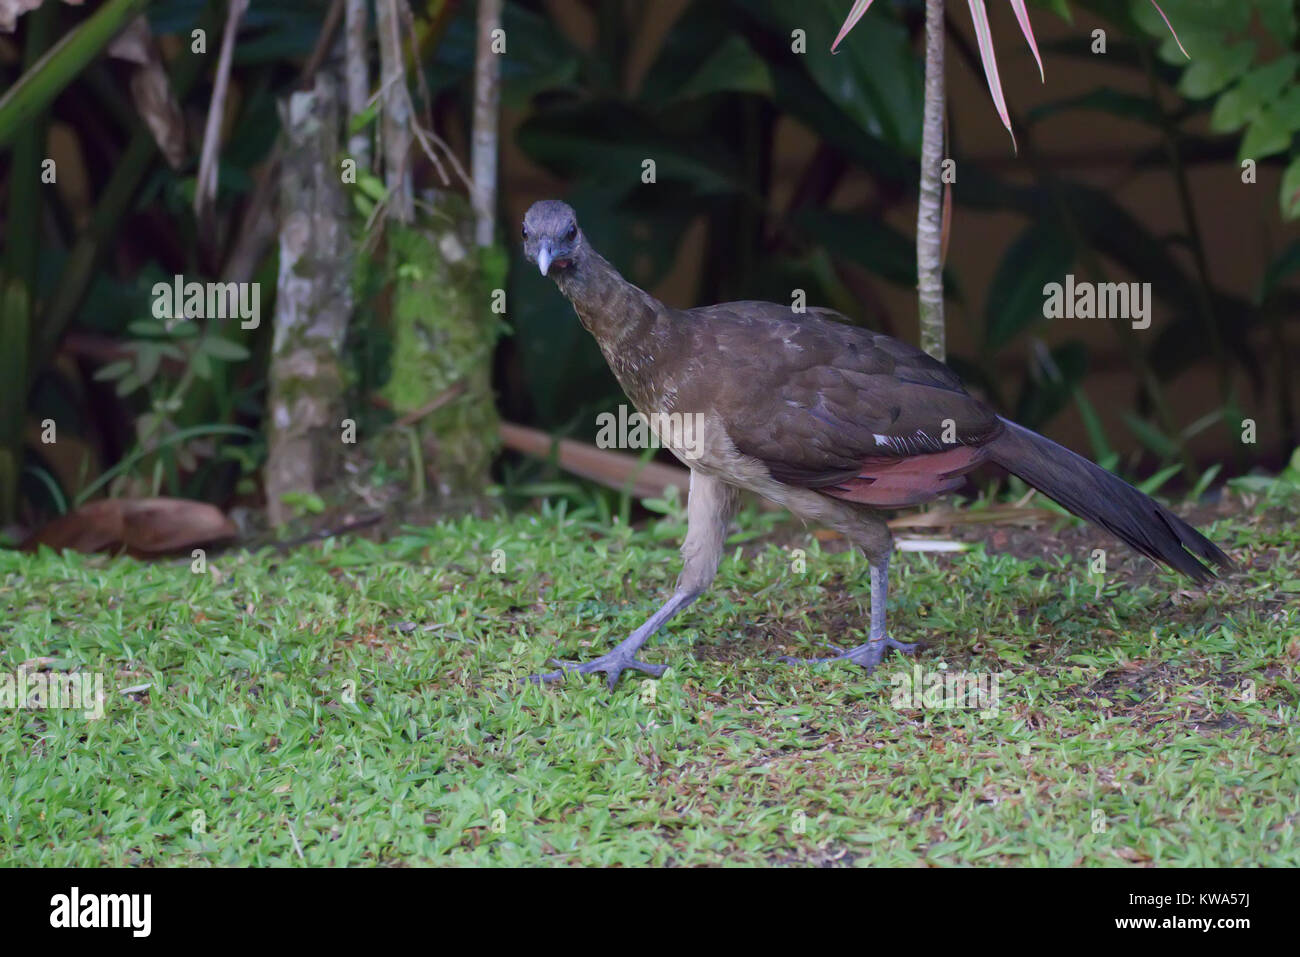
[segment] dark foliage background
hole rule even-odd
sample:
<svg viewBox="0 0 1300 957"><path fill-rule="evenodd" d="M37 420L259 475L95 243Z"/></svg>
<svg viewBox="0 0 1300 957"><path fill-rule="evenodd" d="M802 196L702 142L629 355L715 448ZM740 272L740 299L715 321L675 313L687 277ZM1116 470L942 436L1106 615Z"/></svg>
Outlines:
<svg viewBox="0 0 1300 957"><path fill-rule="evenodd" d="M950 88L950 142L957 169L952 250L987 246L983 222L1016 223L987 276L949 267L953 365L1000 408L1037 430L1072 416L1103 463L1140 472L1178 463L1188 487L1217 462L1231 474L1284 461L1296 444L1297 243L1288 225L1300 180L1292 146L1300 121L1294 5L1270 0L1163 4L1193 60L1181 62L1144 4L1125 0L1052 0L1035 8L1048 82L1025 111L1028 56L1007 10L992 11L1019 147L1013 154L984 88L963 4L950 4ZM914 211L921 108L920 1L879 0L835 57L826 52L848 9L848 0L684 0L674 3L524 0L506 3L502 101L506 112L500 234L511 250L508 326L494 364L504 418L589 440L597 413L624 401L597 350L551 285L520 261L515 235L522 208L540 196L562 193L602 252L634 281L684 305L736 298L790 299L793 288L872 327L914 339ZM0 162L4 215L3 312L0 316L0 444L19 471L2 520L29 526L105 490L143 489L216 502L256 501L270 321L253 331L165 329L149 319L149 289L174 274L219 279L229 267L281 130L276 105L298 82L330 6L325 0L256 0L241 26L220 158L220 187L211 224L198 225L190 205L215 58L187 54L188 31L205 23L215 49L226 5L206 0L130 1L149 16L191 135L180 167L164 162L126 93L129 64L93 55L48 105L7 134ZM1039 129L1064 118L1081 125L1122 120L1149 144L1123 158L1132 177L1157 177L1181 226L1159 233L1094 177L1039 149ZM466 152L473 61L474 4L438 0L412 4L435 127L456 151ZM1221 227L1195 215L1206 185L1197 170L1227 170L1216 189L1234 188L1240 159L1252 158L1274 189L1257 226L1268 237L1249 288L1214 281L1212 246ZM1153 283L1159 318L1148 334L1075 335L1042 319L1042 286L1069 273ZM8 90L47 47L97 10L48 2L0 41L0 85ZM348 337L354 407L384 420L367 402L387 362L386 327L362 309ZM1107 30L1106 68L1128 75L1126 84L1053 90L1060 77L1090 76L1094 24ZM506 485L525 487L555 470L523 459L503 462ZM269 318L277 268L274 245L253 269ZM1123 394L1088 392L1099 363L1122 368ZM59 189L28 188L43 157L58 160ZM1210 395L1212 411L1180 399L1180 382ZM1259 420L1258 444L1240 442L1242 419ZM38 441L45 420L59 423L57 446ZM808 53L791 52L794 30L806 31ZM655 160L657 182L640 181L643 160Z"/></svg>

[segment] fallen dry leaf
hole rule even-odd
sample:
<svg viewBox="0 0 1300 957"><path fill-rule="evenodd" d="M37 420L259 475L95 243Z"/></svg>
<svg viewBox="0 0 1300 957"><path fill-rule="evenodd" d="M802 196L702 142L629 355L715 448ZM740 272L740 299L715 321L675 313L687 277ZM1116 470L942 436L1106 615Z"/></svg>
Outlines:
<svg viewBox="0 0 1300 957"><path fill-rule="evenodd" d="M134 64L129 83L136 109L146 124L167 161L173 169L178 169L185 160L185 125L178 101L175 96L156 41L144 15L139 15L109 44L107 51L110 56Z"/></svg>
<svg viewBox="0 0 1300 957"><path fill-rule="evenodd" d="M47 524L24 543L24 549L31 550L43 544L56 550L69 549L87 553L113 548L123 548L136 553L154 554L178 551L194 546L235 537L238 529L217 507L206 503L174 498L145 498L141 499L108 499L90 503Z"/></svg>

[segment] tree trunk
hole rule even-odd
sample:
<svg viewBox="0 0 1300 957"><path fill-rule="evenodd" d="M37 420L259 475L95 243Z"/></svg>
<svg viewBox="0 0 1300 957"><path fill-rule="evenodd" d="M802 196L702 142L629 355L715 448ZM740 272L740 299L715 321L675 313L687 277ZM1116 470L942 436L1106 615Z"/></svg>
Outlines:
<svg viewBox="0 0 1300 957"><path fill-rule="evenodd" d="M292 94L282 112L287 141L281 175L280 257L272 360L270 366L269 445L264 484L270 522L278 526L292 515L282 498L286 493L314 493L319 481L331 476L342 456L344 441L340 353L351 309L351 245L348 226L348 205L335 159L340 147L340 89L330 70L322 68L311 91Z"/></svg>
<svg viewBox="0 0 1300 957"><path fill-rule="evenodd" d="M369 51L367 45L367 0L345 0L345 70L349 121L353 121L365 111L370 95L369 64ZM367 130L358 130L348 139L348 152L355 161L359 170L368 170L370 166L370 140Z"/></svg>
<svg viewBox="0 0 1300 957"><path fill-rule="evenodd" d="M416 229L390 223L386 229L393 343L391 375L382 392L395 411L411 424L399 428L395 450L405 455L418 446L420 481L437 492L440 507L451 511L480 504L498 441L498 422L490 380L492 354L500 322L491 306L505 282L506 256L498 247L480 251L474 244L474 214L463 196L445 191L432 191L424 196L434 210Z"/></svg>
<svg viewBox="0 0 1300 957"><path fill-rule="evenodd" d="M942 362L946 355L943 289L942 238L943 185L941 179L941 167L943 156L945 94L944 79L944 0L926 0L926 48L923 129L917 233L918 295L921 349Z"/></svg>
<svg viewBox="0 0 1300 957"><path fill-rule="evenodd" d="M400 223L411 223L414 219L414 201L410 163L413 136L410 96L405 84L405 68L402 54L401 19L397 6L398 0L376 0L376 25L381 65L382 112L381 135L385 167L385 184L388 190L389 215Z"/></svg>
<svg viewBox="0 0 1300 957"><path fill-rule="evenodd" d="M502 0L478 0L477 38L471 162L476 223L475 240L480 247L491 246L494 238L497 172L501 55L493 51L493 33L501 27Z"/></svg>

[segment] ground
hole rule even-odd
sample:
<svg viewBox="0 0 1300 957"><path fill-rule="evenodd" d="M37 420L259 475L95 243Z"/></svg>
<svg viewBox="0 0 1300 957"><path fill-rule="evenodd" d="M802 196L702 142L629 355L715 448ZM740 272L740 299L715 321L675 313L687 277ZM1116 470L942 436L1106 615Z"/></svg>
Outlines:
<svg viewBox="0 0 1300 957"><path fill-rule="evenodd" d="M1243 567L1231 581L1205 591L1158 570L1100 533L1070 525L971 530L972 550L958 554L898 554L893 567L891 634L925 643L914 662L891 655L873 676L849 666L787 667L771 659L862 640L866 569L860 557L772 514L745 513L712 591L647 645L643 658L672 666L658 683L630 675L612 693L594 677L544 689L518 683L553 656L590 658L626 635L671 592L684 522L677 510L634 531L554 508L497 522L475 519L397 531L384 543L344 537L291 549L214 553L200 572L189 558L153 564L115 557L0 552L0 680L20 670L102 672L107 696L100 720L76 710L9 710L0 731L0 863L56 865L559 863L580 864L1300 864L1296 670L1300 647L1300 534L1291 515L1256 512L1230 500L1197 520ZM904 675L998 676L997 698L970 709L895 697ZM1107 549L1107 575L1087 575L1093 547Z"/></svg>

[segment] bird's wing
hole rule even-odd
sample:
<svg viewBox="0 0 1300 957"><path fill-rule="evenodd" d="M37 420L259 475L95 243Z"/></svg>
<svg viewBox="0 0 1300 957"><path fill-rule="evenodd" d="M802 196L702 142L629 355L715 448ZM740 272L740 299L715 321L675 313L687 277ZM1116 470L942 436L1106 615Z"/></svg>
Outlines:
<svg viewBox="0 0 1300 957"><path fill-rule="evenodd" d="M777 482L823 490L832 495L869 504L896 505L923 501L960 484L959 476L984 460L981 448L1004 428L994 412L965 391L955 373L920 350L892 338L833 320L838 315L822 309L801 314L772 303L738 302L692 310L682 314L689 326L692 358L699 368L679 397L678 408L710 407L721 416L736 449L763 462Z"/></svg>

